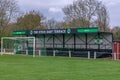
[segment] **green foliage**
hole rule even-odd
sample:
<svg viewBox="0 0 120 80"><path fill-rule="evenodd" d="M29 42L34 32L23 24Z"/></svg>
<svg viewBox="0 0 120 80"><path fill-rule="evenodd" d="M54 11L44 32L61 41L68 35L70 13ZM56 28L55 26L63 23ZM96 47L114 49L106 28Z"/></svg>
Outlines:
<svg viewBox="0 0 120 80"><path fill-rule="evenodd" d="M82 28L90 26L88 25L89 21L85 20L77 19L73 19L73 20L63 25L63 28L77 28L82 27Z"/></svg>
<svg viewBox="0 0 120 80"><path fill-rule="evenodd" d="M120 67L119 61L105 60L90 60L75 58L71 58L53 57L37 57L33 58L32 56L15 56L17 55L12 56L8 55L10 56L2 55L4 56L0 56L0 80L119 80L120 76L120 70L119 65Z"/></svg>
<svg viewBox="0 0 120 80"><path fill-rule="evenodd" d="M11 22L16 18L19 11L19 8L17 4L16 0L0 0L0 38L4 36L11 36L10 33L11 30L13 30L8 27L10 23Z"/></svg>
<svg viewBox="0 0 120 80"><path fill-rule="evenodd" d="M118 27L114 27L112 30L114 38L114 40L120 40L120 28Z"/></svg>
<svg viewBox="0 0 120 80"><path fill-rule="evenodd" d="M115 40L120 40L120 28L119 31L118 29L116 33L114 33L114 35Z"/></svg>
<svg viewBox="0 0 120 80"><path fill-rule="evenodd" d="M17 19L18 30L31 30L39 28L43 28L42 21L44 18L39 12L31 11L30 12L25 14L25 15L22 16Z"/></svg>

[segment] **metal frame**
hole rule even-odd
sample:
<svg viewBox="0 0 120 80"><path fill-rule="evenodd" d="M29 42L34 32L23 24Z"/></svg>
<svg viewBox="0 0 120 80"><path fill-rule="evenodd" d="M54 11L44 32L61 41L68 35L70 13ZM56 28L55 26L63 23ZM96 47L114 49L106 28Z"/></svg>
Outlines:
<svg viewBox="0 0 120 80"><path fill-rule="evenodd" d="M80 37L75 34L73 34L68 37L68 39L66 39L65 34L59 34L59 35L57 34L57 36L54 34L50 36L49 38L52 38L53 40L51 44L53 47L50 48L52 48L55 49L55 39L58 39L61 42L61 46L64 46L60 48L66 49L65 45L66 45L66 42L68 42L69 40L73 38L73 44L67 44L72 46L73 45L73 48L75 50L75 49L78 49L76 48L76 45L81 45L81 44L78 44L76 43L76 38L80 39L81 41L84 41L84 40L80 39ZM110 42L109 40L102 36L100 32L95 34L96 34L92 37L92 39L88 40L88 38L89 37L87 33L86 34L82 34L82 35L85 35L85 46L87 47L85 48L87 50L88 49L89 50L90 48L88 47L88 45L97 45L99 47L96 50L100 50L101 48L100 45L97 45L97 44L88 44L97 37L97 38L100 38L101 35L103 38ZM45 34L44 34L44 45L47 45L46 42L45 38L46 38ZM62 41L58 38L59 35L63 36L61 38L62 38ZM102 33L102 34L106 34L106 33ZM59 44L56 44L56 45L59 45ZM107 45L107 44L104 45L103 46ZM82 49L81 47L80 49ZM51 36L53 36L51 37ZM68 35L68 34L67 34ZM81 35L81 34L80 35ZM45 47L45 46L44 46ZM47 48L47 47L46 47ZM95 50L95 49L94 50Z"/></svg>
<svg viewBox="0 0 120 80"><path fill-rule="evenodd" d="M91 50L96 51L107 51L112 49L101 49L101 45L99 44L93 44L92 40L94 40L96 38L100 38L101 36L110 43L103 45L104 46L109 45L107 44L112 44L113 40L113 34L109 32L98 32L100 31L92 32L82 32L84 33L76 31L79 29L94 29L94 28L71 28L70 30L72 31L69 33L66 31L69 29L59 29L51 30L50 28L50 30L33 30L34 34L29 34L30 31L27 30L26 33L27 33L26 36L29 36L34 35L32 36L39 35L43 35L43 37L44 41L43 39L44 48L46 47L47 49L46 45L52 45L51 49L54 50L54 49L58 49L61 47L55 47L56 45L60 45L62 46L61 49L67 49L66 45L72 46L73 47L68 47L69 49L74 50L84 50L88 51L86 50L93 51ZM103 34L108 34L112 36L112 42L108 40L108 39L101 35ZM53 39L50 43L52 44L47 44L46 41L46 35L51 35L48 40L49 42L49 39ZM90 40L89 38L89 34L96 34L92 37L91 38ZM84 35L84 40L82 39L83 38L77 35L79 35ZM97 47L98 48L91 47L91 45L96 45ZM57 39L59 43L56 43L55 40ZM63 31L63 30L67 32L62 32L62 33L58 31ZM82 41L80 43L79 45L78 42L79 44L78 40ZM70 35L70 36L66 38L66 35ZM73 42L72 43L71 45L70 41L71 43L71 38ZM48 32L51 31L51 33L47 33L47 32L48 31ZM96 29L98 28L95 28L95 30ZM59 32L54 32L57 31ZM61 37L58 36L60 35ZM82 43L83 42L83 45Z"/></svg>
<svg viewBox="0 0 120 80"><path fill-rule="evenodd" d="M22 38L26 39L33 38L33 57L35 57L35 37L2 37L1 40L1 55L3 55L3 40L6 39L14 39L19 38L24 39Z"/></svg>

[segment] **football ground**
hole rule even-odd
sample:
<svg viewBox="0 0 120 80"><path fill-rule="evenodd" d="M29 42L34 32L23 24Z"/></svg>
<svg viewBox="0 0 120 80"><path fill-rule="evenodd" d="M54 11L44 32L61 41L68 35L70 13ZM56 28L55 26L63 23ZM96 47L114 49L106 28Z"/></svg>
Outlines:
<svg viewBox="0 0 120 80"><path fill-rule="evenodd" d="M28 56L14 55L0 55L0 80L120 80L120 61L107 60L97 59L99 60L87 59L74 58L58 57L37 57L33 58L32 56Z"/></svg>

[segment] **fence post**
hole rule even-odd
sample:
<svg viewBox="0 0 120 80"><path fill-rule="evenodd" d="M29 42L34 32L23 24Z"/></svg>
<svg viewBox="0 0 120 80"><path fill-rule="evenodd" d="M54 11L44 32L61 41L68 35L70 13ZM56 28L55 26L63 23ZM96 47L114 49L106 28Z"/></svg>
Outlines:
<svg viewBox="0 0 120 80"><path fill-rule="evenodd" d="M69 58L71 58L71 51L69 51Z"/></svg>
<svg viewBox="0 0 120 80"><path fill-rule="evenodd" d="M88 59L90 59L90 51L88 51Z"/></svg>
<svg viewBox="0 0 120 80"><path fill-rule="evenodd" d="M13 53L16 54L16 50L14 48Z"/></svg>
<svg viewBox="0 0 120 80"><path fill-rule="evenodd" d="M96 59L96 52L94 52L94 59Z"/></svg>
<svg viewBox="0 0 120 80"><path fill-rule="evenodd" d="M55 49L53 52L53 56L55 57L56 56L55 53Z"/></svg>
<svg viewBox="0 0 120 80"><path fill-rule="evenodd" d="M117 60L116 53L113 53L114 57L114 60Z"/></svg>
<svg viewBox="0 0 120 80"><path fill-rule="evenodd" d="M39 50L39 56L41 56L41 50Z"/></svg>
<svg viewBox="0 0 120 80"><path fill-rule="evenodd" d="M26 55L28 55L28 50L26 50Z"/></svg>
<svg viewBox="0 0 120 80"><path fill-rule="evenodd" d="M4 49L4 54L6 51L4 47Z"/></svg>
<svg viewBox="0 0 120 80"><path fill-rule="evenodd" d="M118 57L119 53L116 53L116 60L119 60L119 55Z"/></svg>

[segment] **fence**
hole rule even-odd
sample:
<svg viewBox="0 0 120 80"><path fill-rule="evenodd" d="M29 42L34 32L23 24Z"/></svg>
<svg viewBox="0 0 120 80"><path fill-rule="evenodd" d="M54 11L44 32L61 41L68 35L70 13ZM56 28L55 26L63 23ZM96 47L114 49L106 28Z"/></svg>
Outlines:
<svg viewBox="0 0 120 80"><path fill-rule="evenodd" d="M34 51L33 50L31 51L26 49L26 50L18 52L16 52L13 50L7 49L3 49L1 54L13 54L11 55L16 54L20 54L29 55L33 55L33 57L38 56L55 56L53 57L58 56L63 56L71 58L72 57L77 57L90 59L105 58L110 58L116 60L118 60L120 57L118 57L118 54L120 56L120 54L115 53L111 54L113 53L99 52L84 51L72 51L68 50L70 51L55 50L42 50L44 49L39 50L35 50L35 53L36 54L32 54Z"/></svg>

